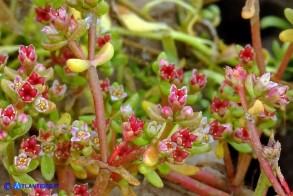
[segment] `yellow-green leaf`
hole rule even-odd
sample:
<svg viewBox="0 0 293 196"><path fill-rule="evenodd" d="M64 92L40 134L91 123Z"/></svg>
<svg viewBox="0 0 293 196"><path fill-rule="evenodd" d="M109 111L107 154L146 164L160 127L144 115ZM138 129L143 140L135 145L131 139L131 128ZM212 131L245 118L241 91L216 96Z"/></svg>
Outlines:
<svg viewBox="0 0 293 196"><path fill-rule="evenodd" d="M218 142L218 143L215 150L215 154L217 158L222 159L224 156L224 142Z"/></svg>
<svg viewBox="0 0 293 196"><path fill-rule="evenodd" d="M177 165L166 162L166 164L169 168L177 173L184 175L189 176L196 174L199 170L199 168L195 166L191 165L183 164Z"/></svg>
<svg viewBox="0 0 293 196"><path fill-rule="evenodd" d="M284 42L293 42L293 29L288 29L283 31L282 31L279 36L280 40Z"/></svg>

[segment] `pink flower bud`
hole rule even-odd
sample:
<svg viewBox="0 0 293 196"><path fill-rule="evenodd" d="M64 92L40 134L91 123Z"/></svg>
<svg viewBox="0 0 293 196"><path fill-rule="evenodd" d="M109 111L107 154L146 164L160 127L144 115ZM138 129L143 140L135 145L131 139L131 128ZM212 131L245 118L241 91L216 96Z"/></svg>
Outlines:
<svg viewBox="0 0 293 196"><path fill-rule="evenodd" d="M196 139L196 135L192 134L188 128L184 128L186 129L181 129L177 131L171 136L171 140L177 144L179 146L183 146L185 148L191 148L192 146L192 141L193 143Z"/></svg>
<svg viewBox="0 0 293 196"><path fill-rule="evenodd" d="M133 115L134 113L132 107L129 105L125 105L121 106L120 110L121 112L122 120L126 120L130 118L132 114Z"/></svg>
<svg viewBox="0 0 293 196"><path fill-rule="evenodd" d="M19 52L18 59L20 63L26 67L33 67L33 66L36 62L37 61L37 57L34 46L32 45L26 46L20 45L19 48Z"/></svg>
<svg viewBox="0 0 293 196"><path fill-rule="evenodd" d="M186 120L187 119L190 118L193 114L193 110L191 106L184 106L182 110L181 109L180 114L184 116Z"/></svg>
<svg viewBox="0 0 293 196"><path fill-rule="evenodd" d="M234 130L234 139L235 139L239 141L240 139L240 142L250 142L250 136L247 130L245 129L247 128L236 128L238 129Z"/></svg>
<svg viewBox="0 0 293 196"><path fill-rule="evenodd" d="M110 35L103 35L105 36L101 36L97 38L97 41L99 48L102 48L105 44L111 40L111 39Z"/></svg>
<svg viewBox="0 0 293 196"><path fill-rule="evenodd" d="M20 124L28 122L28 116L25 114L21 114L19 115L18 116L18 121Z"/></svg>
<svg viewBox="0 0 293 196"><path fill-rule="evenodd" d="M0 130L0 141L5 141L6 140L8 135L6 131Z"/></svg>
<svg viewBox="0 0 293 196"><path fill-rule="evenodd" d="M144 125L144 121L139 121L133 114L128 120L128 122L124 122L122 125L123 129L123 138L125 141L129 141L134 139L140 135L142 131L142 129Z"/></svg>
<svg viewBox="0 0 293 196"><path fill-rule="evenodd" d="M177 88L173 83L170 89L170 94L168 98L169 105L170 105L172 109L176 111L180 109L186 104L187 98L187 88L185 86L180 89L177 89Z"/></svg>
<svg viewBox="0 0 293 196"><path fill-rule="evenodd" d="M244 84L244 82L247 76L247 73L239 63L235 68L232 68L227 66L225 70L225 77L226 81L227 81L232 84L233 87L237 87L245 85Z"/></svg>
<svg viewBox="0 0 293 196"><path fill-rule="evenodd" d="M163 106L161 110L161 116L166 119L170 118L168 117L173 117L173 109L172 111L171 107L167 106Z"/></svg>
<svg viewBox="0 0 293 196"><path fill-rule="evenodd" d="M199 74L197 70L195 69L193 69L192 76L190 80L190 87L192 91L198 91L205 87L207 81L206 80L206 75L204 74Z"/></svg>

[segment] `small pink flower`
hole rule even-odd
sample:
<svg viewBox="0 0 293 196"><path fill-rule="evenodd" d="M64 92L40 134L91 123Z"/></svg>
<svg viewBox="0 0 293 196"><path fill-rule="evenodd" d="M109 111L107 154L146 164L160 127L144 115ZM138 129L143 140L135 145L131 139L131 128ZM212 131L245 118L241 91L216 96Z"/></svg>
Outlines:
<svg viewBox="0 0 293 196"><path fill-rule="evenodd" d="M161 154L168 155L172 153L177 147L177 144L169 139L165 139L161 141L160 141L158 146L158 150L160 153Z"/></svg>
<svg viewBox="0 0 293 196"><path fill-rule="evenodd" d="M123 128L123 138L125 141L129 141L136 138L137 137L141 134L143 126L144 126L144 121L141 121L137 119L134 115L130 115L132 116L128 119L128 122L123 122L122 126Z"/></svg>
<svg viewBox="0 0 293 196"><path fill-rule="evenodd" d="M49 142L53 141L54 137L53 132L52 130L46 130L40 129L39 132L39 136L36 138L43 143L45 142Z"/></svg>
<svg viewBox="0 0 293 196"><path fill-rule="evenodd" d="M192 76L190 80L190 85L191 89L194 89L192 90L197 91L203 89L205 86L207 81L206 80L206 75L204 74L199 74L197 70L195 68L192 73Z"/></svg>
<svg viewBox="0 0 293 196"><path fill-rule="evenodd" d="M41 150L40 144L39 146L37 143L37 141L36 136L33 136L25 140L23 140L20 146L20 152L22 152L26 153L29 157L34 158L36 158L39 154Z"/></svg>
<svg viewBox="0 0 293 196"><path fill-rule="evenodd" d="M50 189L34 188L29 192L28 196L51 196L51 194L52 190Z"/></svg>
<svg viewBox="0 0 293 196"><path fill-rule="evenodd" d="M45 77L39 77L37 73L33 72L32 73L28 79L26 80L32 85L37 85L39 84L44 85L46 80Z"/></svg>
<svg viewBox="0 0 293 196"><path fill-rule="evenodd" d="M227 111L227 109L229 105L229 101L227 100L223 100L222 102L219 98L215 97L213 100L213 102L210 107L211 111L218 114L221 117L223 117Z"/></svg>
<svg viewBox="0 0 293 196"><path fill-rule="evenodd" d="M278 87L271 88L268 92L266 97L268 101L269 102L276 105L277 106L287 105L289 102L289 98L287 96L288 86L276 86Z"/></svg>
<svg viewBox="0 0 293 196"><path fill-rule="evenodd" d="M82 185L74 185L73 190L73 194L76 196L88 196L90 195L88 191L88 184L84 184Z"/></svg>
<svg viewBox="0 0 293 196"><path fill-rule="evenodd" d="M80 126L82 127L72 126L71 129L72 136L71 140L72 142L76 142L89 139L91 135L90 134L88 129L88 125L85 123L84 123ZM77 124L78 121L74 121L72 125Z"/></svg>
<svg viewBox="0 0 293 196"><path fill-rule="evenodd" d="M173 151L172 155L175 162L180 163L184 162L184 160L189 156L187 155L191 154L183 149L177 147L176 150Z"/></svg>
<svg viewBox="0 0 293 196"><path fill-rule="evenodd" d="M37 7L35 10L37 16L36 17L36 21L41 22L45 22L50 21L50 15L49 13L51 9L51 6L48 5L43 8Z"/></svg>
<svg viewBox="0 0 293 196"><path fill-rule="evenodd" d="M37 95L38 91L27 82L26 81L18 91L18 94L23 102L29 103L33 101Z"/></svg>
<svg viewBox="0 0 293 196"><path fill-rule="evenodd" d="M16 75L12 84L9 85L9 86L12 90L17 91L20 89L24 82L21 77L22 76Z"/></svg>
<svg viewBox="0 0 293 196"><path fill-rule="evenodd" d="M244 49L242 51L241 49L239 53L239 57L240 61L244 64L247 64L255 59L255 55L253 49L250 45L246 45Z"/></svg>
<svg viewBox="0 0 293 196"><path fill-rule="evenodd" d="M175 142L178 146L183 146L185 148L191 148L192 146L192 141L193 143L196 139L196 135L192 134L188 128L186 128L175 132L171 137L171 141Z"/></svg>
<svg viewBox="0 0 293 196"><path fill-rule="evenodd" d="M29 159L25 153L23 153L19 154L20 155L14 157L14 165L17 170L21 172L23 172L28 169L31 159L30 157Z"/></svg>
<svg viewBox="0 0 293 196"><path fill-rule="evenodd" d="M26 46L20 45L19 48L19 52L18 59L21 64L27 66L33 66L35 63L37 59L37 57L34 46L32 45Z"/></svg>
<svg viewBox="0 0 293 196"><path fill-rule="evenodd" d="M217 120L215 120L211 122L210 125L210 133L215 139L219 139L223 137L222 136L223 133L226 129L226 127L219 125Z"/></svg>
<svg viewBox="0 0 293 196"><path fill-rule="evenodd" d="M173 83L170 89L170 94L168 98L169 105L173 108L172 109L176 111L180 109L186 104L187 98L187 88L185 86L180 89L177 89L177 88Z"/></svg>
<svg viewBox="0 0 293 196"><path fill-rule="evenodd" d="M111 39L110 35L103 35L105 36L101 36L97 38L97 41L99 48L102 48L105 44L111 40Z"/></svg>
<svg viewBox="0 0 293 196"><path fill-rule="evenodd" d="M40 153L40 156L48 155L49 157L53 157L55 149L55 144L51 142L49 143L44 142L44 143L41 144L41 149L42 149Z"/></svg>
<svg viewBox="0 0 293 196"><path fill-rule="evenodd" d="M128 95L126 94L128 93L124 92L124 87L121 85L120 85L116 87L116 86L114 87L113 85L109 87L109 91L111 96L111 100L113 101L117 101L123 99Z"/></svg>
<svg viewBox="0 0 293 196"><path fill-rule="evenodd" d="M161 59L163 60L160 60L160 75L163 80L167 80L169 81L175 78L176 74L175 65L173 64L169 64L165 59Z"/></svg>
<svg viewBox="0 0 293 196"><path fill-rule="evenodd" d="M45 113L49 111L50 108L48 100L42 97L38 96L35 100L34 105L36 110L41 113Z"/></svg>
<svg viewBox="0 0 293 196"><path fill-rule="evenodd" d="M16 121L17 115L17 113L14 107L11 104L7 106L4 110L2 109L0 109L0 118L1 118L4 125L4 126L8 126L11 122Z"/></svg>
<svg viewBox="0 0 293 196"><path fill-rule="evenodd" d="M58 80L54 80L51 88L50 89L51 93L55 96L60 97L64 96L65 92L66 92L67 88L66 84L60 85Z"/></svg>
<svg viewBox="0 0 293 196"><path fill-rule="evenodd" d="M61 159L65 161L66 160L69 158L71 153L70 154L71 142L67 141L62 141L64 142L60 142L56 144L55 156L60 160Z"/></svg>

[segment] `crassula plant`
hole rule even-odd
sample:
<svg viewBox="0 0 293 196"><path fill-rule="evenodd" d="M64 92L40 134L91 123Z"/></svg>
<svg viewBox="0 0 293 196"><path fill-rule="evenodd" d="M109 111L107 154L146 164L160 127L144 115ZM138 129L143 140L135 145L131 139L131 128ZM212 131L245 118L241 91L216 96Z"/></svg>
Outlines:
<svg viewBox="0 0 293 196"><path fill-rule="evenodd" d="M17 66L9 66L8 53L0 54L0 151L3 164L9 175L11 184L19 183L29 185L57 181L58 189L47 189L33 186L12 189L14 195L20 195L24 192L31 195L109 195L115 187L119 187L123 195L134 195L133 186L139 186L143 177L156 188L163 188L165 179L180 184L185 188L200 195L229 195L240 192L243 187L244 179L252 158L258 159L261 171L255 191L255 195L265 195L268 187L272 186L278 195L293 195L283 175L278 163L280 156L281 144L273 138L278 120L278 109L284 109L289 103L289 87L280 82L282 76L292 54L292 29L283 31L280 35L282 41L291 42L275 75L267 71L259 31L258 0L247 0L241 16L251 20L252 44L237 48L231 66L219 67L214 57L222 51L215 51L209 39L195 36L191 26L207 20L209 25L218 25L219 10L215 7L202 8L203 3L172 1L186 11L184 21L181 12L180 20L183 31L177 31L161 23L155 23L147 12L161 0L146 5L143 13L124 0L118 6L113 1L111 6L122 23L126 20L143 24L140 30L134 25L126 29L118 28L104 28L109 21L109 4L104 0L67 0L61 7L55 8L49 4L35 8L35 20L42 25L41 32L47 39L40 44L49 55L39 55L34 45L18 45ZM121 42L122 35L127 35L157 39L162 38L164 47L144 68L128 60L127 50L123 50ZM190 163L191 159L213 150L217 159L223 160L226 174L222 177ZM199 60L207 64L210 69L203 70L187 66L188 62L178 57L174 40L183 42L191 47ZM232 160L230 149L236 149L238 157L237 166ZM293 9L286 9L285 14L291 24L293 20ZM33 178L30 174L35 171L40 171L43 181ZM261 134L269 138L268 144L261 144L260 139ZM135 82L141 90L132 90ZM214 85L213 76L218 83Z"/></svg>

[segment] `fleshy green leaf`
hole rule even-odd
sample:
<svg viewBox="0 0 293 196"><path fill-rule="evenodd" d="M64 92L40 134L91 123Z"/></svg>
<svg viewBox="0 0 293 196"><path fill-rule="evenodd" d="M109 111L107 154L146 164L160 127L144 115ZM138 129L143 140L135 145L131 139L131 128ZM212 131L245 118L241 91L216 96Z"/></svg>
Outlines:
<svg viewBox="0 0 293 196"><path fill-rule="evenodd" d="M244 153L248 153L252 152L252 148L248 145L250 144L244 143L237 143L233 141L228 141L231 146L238 151Z"/></svg>
<svg viewBox="0 0 293 196"><path fill-rule="evenodd" d="M288 21L293 25L293 9L289 8L286 8L284 11L285 16Z"/></svg>
<svg viewBox="0 0 293 196"><path fill-rule="evenodd" d="M158 169L160 172L161 173L165 175L169 173L170 171L169 167L164 163L158 165Z"/></svg>
<svg viewBox="0 0 293 196"><path fill-rule="evenodd" d="M22 174L20 175L16 175L18 176L12 175L12 176L15 181L16 182L22 184L28 184L26 185L33 184L37 184L37 183L32 177L27 174ZM21 189L25 192L28 193L32 190L30 189Z"/></svg>
<svg viewBox="0 0 293 196"><path fill-rule="evenodd" d="M15 139L20 137L27 133L31 127L32 123L32 118L29 116L27 116L28 120L27 122L22 124L21 126L10 131L9 130L9 135L11 136L14 141Z"/></svg>
<svg viewBox="0 0 293 196"><path fill-rule="evenodd" d="M154 170L150 171L151 172L145 174L146 179L154 186L158 188L162 188L164 185L161 179L157 173Z"/></svg>
<svg viewBox="0 0 293 196"><path fill-rule="evenodd" d="M136 145L143 146L144 146L150 143L150 140L144 135L141 136L131 141Z"/></svg>
<svg viewBox="0 0 293 196"><path fill-rule="evenodd" d="M184 175L189 176L193 175L199 171L199 168L195 166L191 165L183 164L177 165L166 162L166 164L169 168L177 173Z"/></svg>
<svg viewBox="0 0 293 196"><path fill-rule="evenodd" d="M279 17L273 16L266 16L261 19L261 28L263 29L271 27L275 27L283 30L289 28L290 28L291 25L286 21L283 19Z"/></svg>
<svg viewBox="0 0 293 196"><path fill-rule="evenodd" d="M160 88L163 94L165 95L169 95L170 93L171 84L165 81L161 81L160 84Z"/></svg>
<svg viewBox="0 0 293 196"><path fill-rule="evenodd" d="M39 165L39 161L35 159L36 160L33 160L30 162L28 170L25 172L27 173L36 169Z"/></svg>
<svg viewBox="0 0 293 196"><path fill-rule="evenodd" d="M53 179L55 172L55 166L53 158L48 156L48 155L45 154L42 158L41 161L41 170L42 176L46 179L44 180L51 181Z"/></svg>

